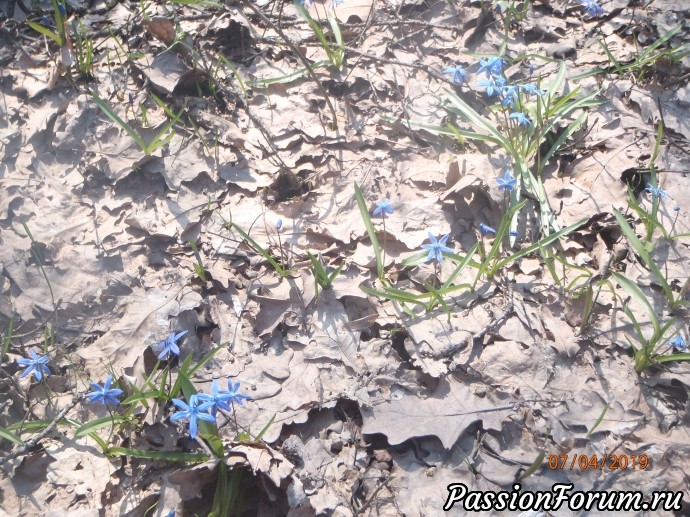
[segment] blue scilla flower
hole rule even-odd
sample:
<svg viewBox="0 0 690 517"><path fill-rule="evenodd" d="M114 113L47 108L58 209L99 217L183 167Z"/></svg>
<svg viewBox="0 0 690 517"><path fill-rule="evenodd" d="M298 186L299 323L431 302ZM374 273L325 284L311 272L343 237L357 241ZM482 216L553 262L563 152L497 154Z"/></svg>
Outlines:
<svg viewBox="0 0 690 517"><path fill-rule="evenodd" d="M505 84L505 80L502 78L496 78L492 77L486 80L479 80L477 83L478 86L482 88L486 88L486 93L488 97L492 97L495 94L500 94Z"/></svg>
<svg viewBox="0 0 690 517"><path fill-rule="evenodd" d="M276 221L275 226L276 231L280 231L283 225L283 221L282 218L280 218Z"/></svg>
<svg viewBox="0 0 690 517"><path fill-rule="evenodd" d="M228 392L227 392L230 396L229 401L231 405L234 404L243 405L244 400L251 400L251 396L239 393L240 382L234 383L230 378L228 381Z"/></svg>
<svg viewBox="0 0 690 517"><path fill-rule="evenodd" d="M482 223L480 223L479 226L481 236L494 235L496 234L496 230L489 226Z"/></svg>
<svg viewBox="0 0 690 517"><path fill-rule="evenodd" d="M85 395L89 403L100 403L104 405L120 405L119 397L123 394L123 390L114 388L110 388L113 380L111 374L106 378L103 387L96 383L91 383L91 387L94 391Z"/></svg>
<svg viewBox="0 0 690 517"><path fill-rule="evenodd" d="M45 374L46 377L52 375L46 364L50 359L46 356L38 356L33 348L28 351L32 357L30 359L22 358L15 360L21 367L26 368L20 377L22 378L28 375L33 374L37 381L41 382Z"/></svg>
<svg viewBox="0 0 690 517"><path fill-rule="evenodd" d="M586 14L593 18L602 16L606 13L601 6L594 0L580 0L581 5L585 8Z"/></svg>
<svg viewBox="0 0 690 517"><path fill-rule="evenodd" d="M485 59L480 59L480 67L477 72L478 75L484 72L487 78L492 76L497 77L502 75L503 69L507 63L503 58L496 56Z"/></svg>
<svg viewBox="0 0 690 517"><path fill-rule="evenodd" d="M390 200L386 199L381 201L376 201L376 207L373 212L373 216L379 216L385 219L385 214L393 214L393 207Z"/></svg>
<svg viewBox="0 0 690 517"><path fill-rule="evenodd" d="M180 399L172 399L172 403L181 410L171 416L170 420L174 422L184 419L188 421L190 436L192 439L196 438L198 427L198 420L202 420L208 422L215 423L216 419L213 415L205 412L213 407L214 402L210 401L199 403L197 394L189 396L189 405Z"/></svg>
<svg viewBox="0 0 690 517"><path fill-rule="evenodd" d="M511 109L515 109L515 104L518 99L519 87L514 85L509 86L502 87L501 93L502 97L501 104L504 106L510 107Z"/></svg>
<svg viewBox="0 0 690 517"><path fill-rule="evenodd" d="M162 360L167 359L172 355L179 356L180 352L179 346L177 345L177 341L188 333L188 331L184 331L177 334L171 333L165 341L159 343L157 346L162 348L161 352L157 355L158 360Z"/></svg>
<svg viewBox="0 0 690 517"><path fill-rule="evenodd" d="M687 351L688 347L686 342L682 335L678 334L674 340L671 343L675 349L681 352L683 352Z"/></svg>
<svg viewBox="0 0 690 517"><path fill-rule="evenodd" d="M665 199L669 198L669 194L661 188L653 185L651 183L647 183L645 190L651 194L655 198Z"/></svg>
<svg viewBox="0 0 690 517"><path fill-rule="evenodd" d="M430 244L424 244L420 247L429 253L426 260L428 262L435 260L439 263L443 261L443 253L453 253L453 250L449 248L445 245L449 238L449 234L444 235L438 241L429 231L429 238L431 242Z"/></svg>
<svg viewBox="0 0 690 517"><path fill-rule="evenodd" d="M533 84L528 84L524 85L521 85L520 88L523 92L528 94L530 95L534 95L538 97L541 97L545 92L545 91L537 87L537 85Z"/></svg>
<svg viewBox="0 0 690 517"><path fill-rule="evenodd" d="M497 178L498 190L506 190L507 192L511 192L513 188L517 185L517 180L512 175L510 169L506 169L504 176Z"/></svg>
<svg viewBox="0 0 690 517"><path fill-rule="evenodd" d="M468 74L461 65L457 65L454 67L450 67L444 70L443 73L451 75L451 79L452 83L459 86L463 85L466 79Z"/></svg>
<svg viewBox="0 0 690 517"><path fill-rule="evenodd" d="M230 403L235 396L227 391L219 390L217 379L212 381L212 395L202 394L197 395L199 400L212 402L212 405L210 413L214 416L216 415L218 409L222 409L228 411L230 410Z"/></svg>
<svg viewBox="0 0 690 517"><path fill-rule="evenodd" d="M521 112L517 112L509 115L510 120L511 119L515 119L519 125L529 126L531 124L531 120L523 113Z"/></svg>

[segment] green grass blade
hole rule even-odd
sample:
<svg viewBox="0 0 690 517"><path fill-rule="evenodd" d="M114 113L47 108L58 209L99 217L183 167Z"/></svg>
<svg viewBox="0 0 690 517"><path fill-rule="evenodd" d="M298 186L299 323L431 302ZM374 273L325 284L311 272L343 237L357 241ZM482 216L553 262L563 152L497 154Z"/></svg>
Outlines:
<svg viewBox="0 0 690 517"><path fill-rule="evenodd" d="M0 429L0 439L4 439L13 443L20 446L24 445L25 442L24 442L13 434L5 429L1 428Z"/></svg>
<svg viewBox="0 0 690 517"><path fill-rule="evenodd" d="M237 225L235 223L231 223L232 226L252 248L267 260L282 277L286 276L287 272L267 251Z"/></svg>
<svg viewBox="0 0 690 517"><path fill-rule="evenodd" d="M54 41L60 46L62 46L62 42L60 36L54 32L48 29L37 23L30 21L25 22L33 29L43 35L50 38Z"/></svg>
<svg viewBox="0 0 690 517"><path fill-rule="evenodd" d="M586 440L588 440L603 420L609 408L609 404L607 403L606 403L599 416L585 437Z"/></svg>
<svg viewBox="0 0 690 517"><path fill-rule="evenodd" d="M656 312L645 295L636 284L620 273L612 271L611 274L623 289L642 307L654 328L655 334L658 334L660 330L660 324Z"/></svg>
<svg viewBox="0 0 690 517"><path fill-rule="evenodd" d="M365 201L359 186L355 182L354 186L357 203L364 223L374 251L378 278L382 279L384 275L384 268L383 266L381 252L377 237L376 231L371 219L368 208Z"/></svg>
<svg viewBox="0 0 690 517"><path fill-rule="evenodd" d="M147 459L175 462L203 462L210 459L207 455L198 453L190 453L166 451L157 451L143 450L119 447L108 448L107 456L123 456Z"/></svg>
<svg viewBox="0 0 690 517"><path fill-rule="evenodd" d="M613 64L617 71L620 76L624 75L624 71L620 63L613 55L605 42L601 40L597 40L598 43L602 48L607 55L609 61Z"/></svg>
<svg viewBox="0 0 690 517"><path fill-rule="evenodd" d="M141 391L127 398L120 403L123 405L128 405L151 398L156 398L159 394L159 390L155 390L151 391Z"/></svg>
<svg viewBox="0 0 690 517"><path fill-rule="evenodd" d="M519 479L522 480L528 477L533 474L542 467L544 463L543 460L545 456L545 451L541 451L537 456L531 465L520 475Z"/></svg>
<svg viewBox="0 0 690 517"><path fill-rule="evenodd" d="M330 65L330 61L323 60L314 63L308 68L302 68L296 71L286 75L273 78L263 79L258 79L245 83L249 86L255 88L264 88L274 84L289 84L308 75L310 70L315 70L322 67L326 67Z"/></svg>
<svg viewBox="0 0 690 517"><path fill-rule="evenodd" d="M40 420L36 420L24 422L19 422L5 427L6 430L11 431L15 431L20 433L25 432L39 432L43 430L53 423L53 420L47 419L42 419ZM58 421L57 426L65 426L78 427L82 424L66 418Z"/></svg>
<svg viewBox="0 0 690 517"><path fill-rule="evenodd" d="M647 267L655 276L671 305L674 305L674 295L672 290L665 277L651 256L649 252L644 246L619 210L615 208L613 208L614 215L621 229L636 253L640 256Z"/></svg>
<svg viewBox="0 0 690 517"><path fill-rule="evenodd" d="M659 363L664 363L674 361L690 361L690 353L676 353L668 355L659 356L655 359Z"/></svg>
<svg viewBox="0 0 690 517"><path fill-rule="evenodd" d="M460 98L448 89L444 89L447 98L451 105L457 109L471 124L482 129L513 155L516 156L512 146L509 140L504 137L492 123L480 115Z"/></svg>
<svg viewBox="0 0 690 517"><path fill-rule="evenodd" d="M124 419L120 418L116 416L114 418L109 415L108 416L95 419L79 427L75 432L75 437L79 437L87 435L99 429L113 425L117 423L121 423Z"/></svg>
<svg viewBox="0 0 690 517"><path fill-rule="evenodd" d="M571 122L567 128L553 144L549 150L542 159L538 167L537 176L540 177L545 166L567 139L571 137L586 121L588 116L587 113L583 111L576 119Z"/></svg>
<svg viewBox="0 0 690 517"><path fill-rule="evenodd" d="M204 355L195 366L189 368L186 374L191 377L193 375L201 368L212 359L217 352L224 348L223 343L217 347L211 350Z"/></svg>
<svg viewBox="0 0 690 517"><path fill-rule="evenodd" d="M117 115L108 104L99 97L98 93L95 90L91 92L96 103L104 113L121 127L130 137L134 139L143 152L147 152L147 145L138 133Z"/></svg>
<svg viewBox="0 0 690 517"><path fill-rule="evenodd" d="M493 269L497 271L509 263L537 251L542 247L546 247L562 237L574 231L578 228L586 223L588 219L582 219L582 220L573 224L554 233L527 247L522 249L498 262Z"/></svg>

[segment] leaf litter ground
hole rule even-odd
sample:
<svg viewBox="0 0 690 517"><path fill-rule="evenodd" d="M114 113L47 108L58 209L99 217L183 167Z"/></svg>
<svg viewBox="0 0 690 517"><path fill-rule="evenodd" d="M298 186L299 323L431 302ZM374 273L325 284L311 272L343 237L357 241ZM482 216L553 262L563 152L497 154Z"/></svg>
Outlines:
<svg viewBox="0 0 690 517"><path fill-rule="evenodd" d="M109 371L124 382L140 382L156 361L150 347L173 331L190 330L181 344L181 359L221 348L192 379L197 389L209 393L212 379L237 379L253 400L237 410L237 424L256 433L274 418L262 442L237 443L234 422L222 429L229 466L246 471L241 486L245 515L442 515L449 483L463 483L473 490L508 490L519 480L525 489L549 491L554 482L573 482L578 490L679 490L688 495L688 364L677 363L636 375L630 344L634 332L618 298L603 290L582 333L583 299L556 285L538 254L506 267L498 280L448 298L450 318L440 309L410 317L396 304L367 295L359 285L376 285L374 253L356 204L353 183L360 184L368 205L387 197L395 207L378 239L385 246L387 274L401 289L424 285L434 272L430 265L404 269L400 264L433 235L451 234L453 249L466 252L478 239L477 224L499 225L503 195L495 184L507 161L498 150L410 129L408 120L435 125L446 121L438 99L449 83L443 69L496 54L504 41L516 75L533 64L547 78L565 61L570 79L599 67L608 71L568 82L588 93L599 89L606 102L589 110L586 127L544 171L544 188L562 228L587 216L588 223L561 243L567 260L596 274L610 266L638 284L662 315L664 303L658 282L627 247L611 213L627 209L627 173L644 167L653 151L658 121L667 128L658 161L660 184L680 207L677 218L670 201L659 219L678 233L688 233L688 121L690 60L653 63L644 74L616 73L599 41L604 41L619 62L627 63L680 23L683 27L669 44L687 44L689 8L681 1L605 2L606 17L589 20L573 2L538 2L505 33L503 19L491 4L347 0L336 8L348 49L345 69L317 68L317 85L274 27L278 26L312 63L327 57L292 4L257 3L261 16L241 2L218 8L142 2L71 4L70 17L82 19L96 46L93 80L67 81L61 50L25 25L21 9L0 24L0 153L0 330L15 329L2 370L0 427L54 417ZM58 425L36 448L4 463L0 485L1 515L83 514L124 515L206 514L216 486L217 466L211 462L185 465L131 457L105 457L92 441ZM169 420L167 407L137 414L138 426L112 436L114 447L175 452L200 451ZM546 457L553 454L647 454L649 468L612 471L550 470ZM150 144L171 117L152 97L154 93L182 117L165 145L147 154L95 104L92 89ZM655 239L654 254L676 292L688 280L688 239ZM47 388L19 378L15 360L42 346L46 327L56 333ZM317 252L331 267L346 263L332 288L317 295L306 251ZM284 279L226 222L231 221L295 271ZM109 415L107 409L78 404L67 416L81 423ZM206 276L199 279L190 242L196 243ZM244 82L240 85L230 66L215 66L220 56L232 63ZM310 9L316 18L327 6L318 3ZM4 456L17 446L1 441ZM324 93L336 110L335 127Z"/></svg>

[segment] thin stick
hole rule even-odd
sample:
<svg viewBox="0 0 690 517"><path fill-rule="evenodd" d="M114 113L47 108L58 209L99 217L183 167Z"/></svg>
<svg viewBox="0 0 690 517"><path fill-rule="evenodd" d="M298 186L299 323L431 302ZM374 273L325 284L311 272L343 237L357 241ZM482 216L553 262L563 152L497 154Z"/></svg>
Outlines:
<svg viewBox="0 0 690 517"><path fill-rule="evenodd" d="M73 401L61 411L49 425L40 433L35 437L26 441L22 447L0 459L0 466L17 457L25 454L32 449L35 448L38 443L54 430L60 420L64 418L65 415L79 403L82 398L81 394L73 399Z"/></svg>
<svg viewBox="0 0 690 517"><path fill-rule="evenodd" d="M335 109L326 91L314 72L311 65L295 45L285 34L281 29L277 26L259 9L249 0L239 0L243 5L249 8L274 30L276 31L292 50L298 58L305 66L308 73L319 89L324 97L333 117L333 127L336 132L338 129L337 117ZM325 125L323 130L326 130Z"/></svg>

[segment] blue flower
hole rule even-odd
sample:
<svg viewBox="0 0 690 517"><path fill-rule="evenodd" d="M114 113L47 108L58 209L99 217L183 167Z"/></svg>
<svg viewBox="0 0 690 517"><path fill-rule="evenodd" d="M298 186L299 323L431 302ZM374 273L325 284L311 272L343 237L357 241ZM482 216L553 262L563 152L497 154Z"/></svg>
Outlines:
<svg viewBox="0 0 690 517"><path fill-rule="evenodd" d="M491 235L495 235L496 234L496 230L489 226L482 223L480 223L479 226L481 236Z"/></svg>
<svg viewBox="0 0 690 517"><path fill-rule="evenodd" d="M204 412L212 407L215 403L209 401L199 404L198 396L196 394L190 396L188 404L181 400L177 399L172 399L172 403L181 410L177 412L170 417L170 421L177 422L182 419L188 420L189 426L189 430L191 438L196 438L198 427L198 420L214 423L216 422L215 416Z"/></svg>
<svg viewBox="0 0 690 517"><path fill-rule="evenodd" d="M514 109L515 105L515 102L518 98L518 86L511 85L504 87L501 93L503 97L501 104L504 106L508 106Z"/></svg>
<svg viewBox="0 0 690 517"><path fill-rule="evenodd" d="M91 386L94 391L85 395L89 399L88 403L94 403L98 402L104 405L118 405L121 403L118 399L124 392L120 389L111 389L112 377L110 374L106 379L103 386L95 383L91 383Z"/></svg>
<svg viewBox="0 0 690 517"><path fill-rule="evenodd" d="M501 177L497 178L498 190L500 191L505 189L506 191L511 192L513 188L517 185L517 181L512 175L510 169L506 169L504 177L502 179Z"/></svg>
<svg viewBox="0 0 690 517"><path fill-rule="evenodd" d="M163 360L169 358L170 354L174 355L179 356L180 352L179 346L177 345L177 341L188 333L188 331L184 331L177 334L171 333L166 340L158 344L158 347L163 347L162 351L157 355L158 360Z"/></svg>
<svg viewBox="0 0 690 517"><path fill-rule="evenodd" d="M52 374L46 364L50 359L46 356L39 357L33 349L30 350L31 359L20 358L16 360L17 364L27 369L19 376L22 378L32 373L38 382L42 381L44 375L49 376Z"/></svg>
<svg viewBox="0 0 690 517"><path fill-rule="evenodd" d="M275 229L278 231L280 231L282 227L283 223L282 218L280 218L276 221L275 225Z"/></svg>
<svg viewBox="0 0 690 517"><path fill-rule="evenodd" d="M58 3L58 10L63 17L65 17L67 14L66 8L64 4L60 3Z"/></svg>
<svg viewBox="0 0 690 517"><path fill-rule="evenodd" d="M385 219L385 214L393 214L393 208L390 200L386 199L382 201L376 201L376 207L373 212L373 216L380 216Z"/></svg>
<svg viewBox="0 0 690 517"><path fill-rule="evenodd" d="M580 0L581 4L585 8L586 14L593 18L596 17L602 16L606 13L601 6L594 0Z"/></svg>
<svg viewBox="0 0 690 517"><path fill-rule="evenodd" d="M501 78L495 79L493 77L487 80L480 80L476 83L479 87L486 88L486 92L487 96L492 97L496 93L500 93L506 81Z"/></svg>
<svg viewBox="0 0 690 517"><path fill-rule="evenodd" d="M463 85L467 77L467 73L461 65L456 65L458 66L448 68L443 71L444 74L448 74L452 75L451 79L452 83L459 86Z"/></svg>
<svg viewBox="0 0 690 517"><path fill-rule="evenodd" d="M421 248L429 252L426 261L429 262L435 260L440 263L443 259L443 253L453 253L453 250L445 246L450 234L443 235L438 241L429 231L429 238L432 244L423 244Z"/></svg>
<svg viewBox="0 0 690 517"><path fill-rule="evenodd" d="M491 57L486 60L480 60L480 67L476 74L480 74L484 71L487 78L494 76L500 76L503 71L503 67L508 63L500 57L496 56L495 57Z"/></svg>
<svg viewBox="0 0 690 517"><path fill-rule="evenodd" d="M213 380L212 385L212 395L202 394L198 394L198 399L202 401L208 401L212 402L212 407L210 413L214 416L216 415L219 408L228 411L230 410L230 403L234 396L230 393L226 391L219 391L217 380Z"/></svg>
<svg viewBox="0 0 690 517"><path fill-rule="evenodd" d="M677 205L673 207L673 211L678 212L680 211L680 206Z"/></svg>
<svg viewBox="0 0 690 517"><path fill-rule="evenodd" d="M521 112L517 112L509 115L510 120L511 119L516 119L519 125L529 126L531 124L531 120L523 113Z"/></svg>
<svg viewBox="0 0 690 517"><path fill-rule="evenodd" d="M243 405L244 400L251 400L251 396L243 394L238 393L240 386L239 380L235 385L230 378L228 381L228 392L227 392L230 396L230 403L232 404L236 403L239 405Z"/></svg>
<svg viewBox="0 0 690 517"><path fill-rule="evenodd" d="M545 91L540 89L534 84L526 84L519 87L521 88L523 92L540 97L545 93Z"/></svg>
<svg viewBox="0 0 690 517"><path fill-rule="evenodd" d="M647 183L645 190L646 191L650 193L655 198L667 199L669 197L668 193L661 188L659 187L654 186L650 183Z"/></svg>
<svg viewBox="0 0 690 517"><path fill-rule="evenodd" d="M687 351L688 346L685 340L682 336L683 335L678 334L675 339L671 342L674 348L681 352L683 352Z"/></svg>

